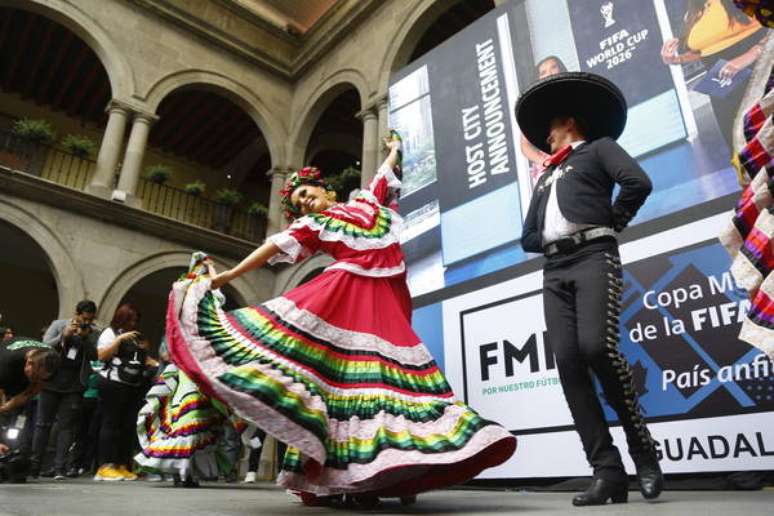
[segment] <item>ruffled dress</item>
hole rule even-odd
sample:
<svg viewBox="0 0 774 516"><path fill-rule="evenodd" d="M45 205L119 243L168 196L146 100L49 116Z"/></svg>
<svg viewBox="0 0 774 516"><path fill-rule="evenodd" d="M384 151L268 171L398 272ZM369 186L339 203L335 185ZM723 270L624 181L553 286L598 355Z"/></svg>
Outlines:
<svg viewBox="0 0 774 516"><path fill-rule="evenodd" d="M751 307L743 322L739 338L760 349L774 360L774 68L766 85L764 96L744 115L744 131L746 144L734 157L733 162L743 182L748 183L737 202L732 220L720 236L720 240L732 257L731 271L737 284L748 291L751 299Z"/></svg>
<svg viewBox="0 0 774 516"><path fill-rule="evenodd" d="M167 340L173 361L208 395L223 402L238 415L288 445L278 483L301 494L324 495L347 493L368 493L380 496L406 496L467 481L485 469L503 463L515 452L516 438L456 399L442 372L411 326L411 302L399 237L403 219L394 211L400 182L388 167L381 167L369 188L352 201L298 219L286 230L268 238L282 250L271 261L295 263L319 251L333 257L336 261L315 279L263 304L225 312L210 286L210 280L200 271L172 285L167 316Z"/></svg>
<svg viewBox="0 0 774 516"><path fill-rule="evenodd" d="M179 474L183 478L210 478L229 473L236 465L237 457L224 451L220 445L225 432L232 431L237 439L248 425L236 416L222 403L203 394L189 378L174 365L169 364L146 395L145 402L138 415L137 430L141 450L135 457L135 461L147 471L159 473Z"/></svg>

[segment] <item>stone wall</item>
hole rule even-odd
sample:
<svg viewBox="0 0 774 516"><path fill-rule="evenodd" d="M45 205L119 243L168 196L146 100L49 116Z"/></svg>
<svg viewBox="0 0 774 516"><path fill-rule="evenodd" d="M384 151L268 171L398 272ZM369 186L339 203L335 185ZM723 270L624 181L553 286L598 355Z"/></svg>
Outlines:
<svg viewBox="0 0 774 516"><path fill-rule="evenodd" d="M107 322L123 296L141 279L157 271L172 267L188 267L191 253L199 249L211 254L219 268L231 267L252 250L252 244L123 206L18 173L0 169L0 219L22 230L40 246L48 259L58 292L59 316L68 316L80 299L89 298L98 303L100 320ZM274 279L270 269L262 269L245 275L232 283L241 303L250 304L269 298L272 294Z"/></svg>

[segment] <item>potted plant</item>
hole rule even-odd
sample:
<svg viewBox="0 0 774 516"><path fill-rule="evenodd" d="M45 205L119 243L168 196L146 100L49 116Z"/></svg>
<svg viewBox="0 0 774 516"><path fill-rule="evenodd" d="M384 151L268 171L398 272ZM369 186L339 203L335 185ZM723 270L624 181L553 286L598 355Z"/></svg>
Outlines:
<svg viewBox="0 0 774 516"><path fill-rule="evenodd" d="M249 216L249 225L251 233L255 240L260 240L265 230L265 222L268 217L268 208L265 204L256 201L251 203L247 209L247 213Z"/></svg>
<svg viewBox="0 0 774 516"><path fill-rule="evenodd" d="M205 190L206 186L201 180L196 180L190 183L189 183L184 186L184 191L189 194L193 196L198 196L202 194Z"/></svg>
<svg viewBox="0 0 774 516"><path fill-rule="evenodd" d="M247 210L247 214L255 218L263 218L267 217L268 213L268 208L265 204L258 202L254 202L249 205Z"/></svg>
<svg viewBox="0 0 774 516"><path fill-rule="evenodd" d="M48 121L44 120L24 118L14 122L12 130L14 134L23 140L40 144L49 144L54 142L56 138L56 134L53 128Z"/></svg>
<svg viewBox="0 0 774 516"><path fill-rule="evenodd" d="M145 170L145 178L150 182L157 184L163 184L168 181L172 174L172 171L167 165L160 164L149 165ZM203 183L198 182L202 185L202 192L204 187ZM191 193L186 189L187 193Z"/></svg>
<svg viewBox="0 0 774 516"><path fill-rule="evenodd" d="M216 205L214 214L215 218L214 223L216 231L227 232L229 230L233 213L233 207L241 201L243 197L239 191L231 188L222 188L215 193L214 198Z"/></svg>
<svg viewBox="0 0 774 516"><path fill-rule="evenodd" d="M228 206L233 206L237 204L241 201L243 197L241 193L235 189L229 188L222 188L216 192L214 196L214 200L219 203Z"/></svg>
<svg viewBox="0 0 774 516"><path fill-rule="evenodd" d="M351 166L346 168L331 178L326 178L329 187L335 191L339 200L346 201L352 191L360 186L361 176L361 171Z"/></svg>
<svg viewBox="0 0 774 516"><path fill-rule="evenodd" d="M86 136L69 134L62 141L62 145L66 151L82 159L87 159L92 157L96 153L97 147L96 142L92 139Z"/></svg>
<svg viewBox="0 0 774 516"><path fill-rule="evenodd" d="M40 176L48 154L39 147L43 145L49 145L56 140L56 132L47 120L23 118L13 123L12 133L16 136L17 140L9 151L17 157L16 167L32 175Z"/></svg>

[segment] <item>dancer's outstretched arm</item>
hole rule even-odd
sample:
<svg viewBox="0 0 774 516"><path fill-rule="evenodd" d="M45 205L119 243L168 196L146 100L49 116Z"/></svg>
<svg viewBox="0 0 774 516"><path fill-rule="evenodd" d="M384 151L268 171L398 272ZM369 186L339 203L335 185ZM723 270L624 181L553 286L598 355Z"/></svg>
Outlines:
<svg viewBox="0 0 774 516"><path fill-rule="evenodd" d="M398 152L401 147L401 142L397 140L392 140L389 136L382 139L385 147L389 150L389 152L383 164L383 166L385 165L391 169L397 164L398 156Z"/></svg>
<svg viewBox="0 0 774 516"><path fill-rule="evenodd" d="M271 257L280 252L280 248L271 241L267 241L259 247L233 268L215 275L212 280L212 289L216 289L249 271L264 265ZM215 270L210 266L212 273Z"/></svg>

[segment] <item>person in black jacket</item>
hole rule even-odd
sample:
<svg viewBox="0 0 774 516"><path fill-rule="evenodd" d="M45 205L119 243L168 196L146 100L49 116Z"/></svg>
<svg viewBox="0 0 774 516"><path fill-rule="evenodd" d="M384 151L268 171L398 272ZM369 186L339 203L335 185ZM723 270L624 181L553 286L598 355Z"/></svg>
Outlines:
<svg viewBox="0 0 774 516"><path fill-rule="evenodd" d="M41 391L46 383L57 371L60 361L57 353L40 341L19 337L0 345L0 415L11 413L25 406L29 400Z"/></svg>
<svg viewBox="0 0 774 516"><path fill-rule="evenodd" d="M33 415L29 401L44 388L45 383L56 373L60 361L58 353L39 341L22 337L18 337L0 344L0 429L8 438L7 447L15 449L10 453L8 449L0 467L5 470L0 477L10 475L13 479L24 480L29 470L29 456ZM7 431L13 428L18 432L14 435Z"/></svg>
<svg viewBox="0 0 774 516"><path fill-rule="evenodd" d="M553 76L537 83L524 92L516 106L517 119L522 131L534 146L553 154L548 168L536 185L523 229L522 246L525 251L545 254L543 297L548 339L554 352L562 387L588 460L594 471L591 487L573 499L573 505L591 505L627 502L628 480L619 452L614 444L592 381L591 372L598 378L608 402L616 412L626 434L629 451L635 463L642 493L648 499L656 498L662 490L663 480L653 441L642 417L629 365L619 350L619 318L622 288L622 270L616 238L634 216L652 190L651 182L638 163L615 142L625 126L627 109L624 97L616 86L602 77L582 72L570 72ZM611 199L616 183L621 187L613 203Z"/></svg>
<svg viewBox="0 0 774 516"><path fill-rule="evenodd" d="M97 309L96 304L90 300L82 300L76 306L74 315L70 318L53 321L44 334L43 341L57 351L61 358L59 370L47 383L39 397L31 459L31 476L38 477L54 420L58 422L58 432L56 436L56 450L54 460L54 480L63 480L66 476L73 478L78 476L77 469L74 464L66 464L68 451L73 443L75 431L79 424L83 400L83 394L91 369L90 362L97 359L96 345L98 334L97 328L93 323Z"/></svg>

